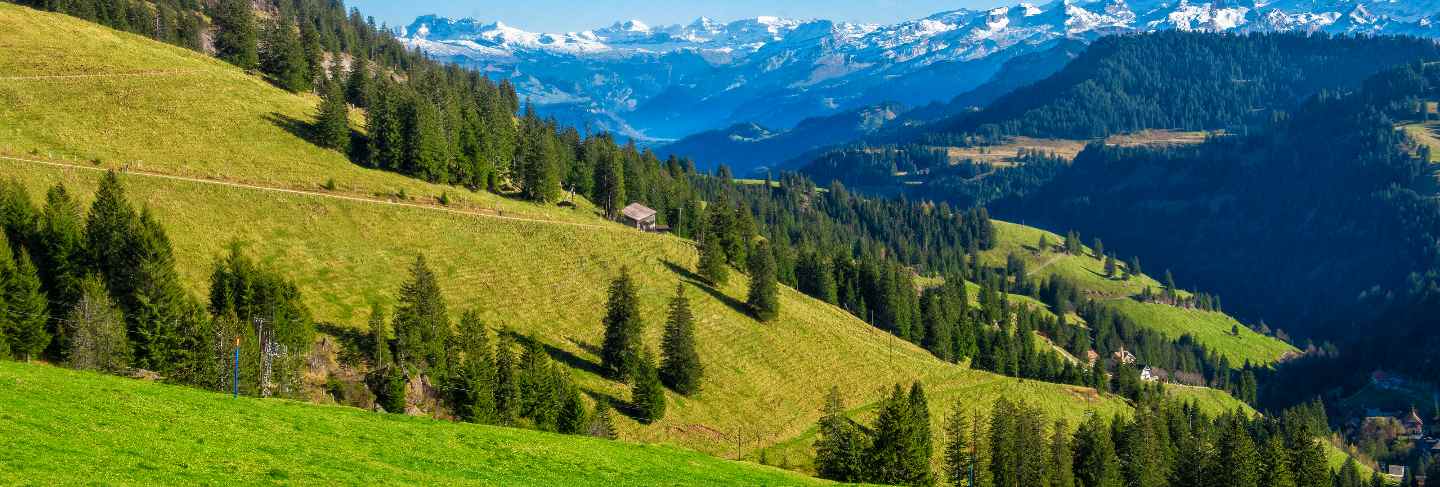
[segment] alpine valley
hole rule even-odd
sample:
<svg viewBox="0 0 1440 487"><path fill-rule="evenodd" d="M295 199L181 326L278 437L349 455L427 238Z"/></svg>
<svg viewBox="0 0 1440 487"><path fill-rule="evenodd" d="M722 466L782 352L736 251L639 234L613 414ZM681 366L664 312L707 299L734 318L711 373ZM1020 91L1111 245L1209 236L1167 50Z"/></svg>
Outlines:
<svg viewBox="0 0 1440 487"><path fill-rule="evenodd" d="M889 125L912 124L965 110L986 97L949 102L987 84L1025 85L1055 72L1075 55L1077 46L1103 36L1171 29L1214 32L1318 32L1360 35L1394 34L1437 36L1435 8L1425 2L1258 0L1194 3L1187 1L1061 0L1046 4L1025 3L986 10L958 9L891 25L760 17L723 22L702 17L686 25L650 26L636 19L582 32L536 33L498 21L421 16L401 30L402 41L438 60L457 63L513 83L518 93L541 113L571 124L616 133L657 145L693 136L659 152L694 155L695 145L708 148L701 164L729 163L739 174L776 164L814 148L861 138ZM813 130L826 125L829 137L785 136L791 129ZM1052 50L1056 52L1023 58L1024 69L1002 69L1010 59ZM895 112L932 105L912 117L896 116ZM1013 82L995 77L1018 76Z"/></svg>

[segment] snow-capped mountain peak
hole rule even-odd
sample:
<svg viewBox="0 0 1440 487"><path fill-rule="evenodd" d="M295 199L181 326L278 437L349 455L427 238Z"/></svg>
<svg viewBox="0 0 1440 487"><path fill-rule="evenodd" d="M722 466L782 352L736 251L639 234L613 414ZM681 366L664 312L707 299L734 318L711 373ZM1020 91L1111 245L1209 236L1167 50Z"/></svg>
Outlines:
<svg viewBox="0 0 1440 487"><path fill-rule="evenodd" d="M955 10L888 25L793 19L765 16L725 21L702 17L685 24L654 26L634 18L580 33L537 33L501 23L423 15L401 31L403 41L438 58L475 67L494 76L506 77L541 109L583 126L599 122L603 128L642 138L667 138L749 122L782 129L808 117L826 115L886 101L917 105L953 97L986 81L1005 60L1068 40L1088 41L1103 35L1171 29L1217 32L1283 31L1440 36L1433 22L1440 8L1435 0L1055 0L1042 4L1022 3L985 10Z"/></svg>

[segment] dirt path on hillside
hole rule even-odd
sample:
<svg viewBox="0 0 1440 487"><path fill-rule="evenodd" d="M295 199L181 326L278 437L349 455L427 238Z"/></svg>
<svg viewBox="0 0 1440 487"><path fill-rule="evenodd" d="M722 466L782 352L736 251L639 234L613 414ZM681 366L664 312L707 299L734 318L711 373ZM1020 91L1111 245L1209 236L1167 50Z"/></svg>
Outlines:
<svg viewBox="0 0 1440 487"><path fill-rule="evenodd" d="M1035 275L1036 273L1057 262L1064 257L1064 254L1056 254L1048 260L1035 268L1031 270L1029 270L1026 274L1027 277Z"/></svg>
<svg viewBox="0 0 1440 487"><path fill-rule="evenodd" d="M628 227L602 225L512 216L506 216L489 210L467 210L428 205L329 193L317 191L309 191L265 186L144 171L124 170L118 172L126 175L252 190L257 191L316 197L378 205L403 207L477 217L511 221L568 226L593 229L631 231ZM96 172L103 172L111 170L107 168L21 158L0 155L0 159L14 162Z"/></svg>
<svg viewBox="0 0 1440 487"><path fill-rule="evenodd" d="M202 73L209 70L203 69L184 69L182 70L166 70L144 71L125 73L78 74L46 75L18 76L0 76L0 81L50 80L101 78L148 77L160 77L185 75Z"/></svg>

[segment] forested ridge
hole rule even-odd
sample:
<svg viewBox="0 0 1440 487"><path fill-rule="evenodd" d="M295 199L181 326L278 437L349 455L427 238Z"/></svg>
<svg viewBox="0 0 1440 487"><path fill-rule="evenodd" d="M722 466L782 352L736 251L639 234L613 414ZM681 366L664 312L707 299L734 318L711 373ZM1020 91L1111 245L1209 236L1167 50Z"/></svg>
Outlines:
<svg viewBox="0 0 1440 487"><path fill-rule="evenodd" d="M954 142L968 134L987 140L1016 135L1063 138L1093 138L1145 129L1212 130L1246 131L1250 127L1262 128L1320 90L1354 88L1367 77L1385 68L1419 59L1440 58L1440 48L1427 39L1400 37L1356 37L1303 33L1212 34L1180 31L1164 31L1147 34L1102 37L1056 74L1000 97L981 111L940 122L921 140Z"/></svg>
<svg viewBox="0 0 1440 487"><path fill-rule="evenodd" d="M1253 134L1269 130L1274 123L1285 120L1310 97L1325 90L1341 92L1358 88L1367 77L1390 67L1418 60L1440 58L1440 48L1428 40L1404 37L1357 37L1285 33L1232 35L1166 31L1140 35L1106 36L1093 43L1056 73L1003 95L980 110L967 112L907 130L904 138L830 149L800 164L803 172L822 183L836 178L853 186L903 192L915 199L944 200L963 207L988 205L1005 196L1023 195L1044 184L1060 170L1048 154L1021 155L1008 167L988 167L981 162L949 160L943 146L980 147L999 144L1014 136L1068 139L1093 139L1150 129Z"/></svg>

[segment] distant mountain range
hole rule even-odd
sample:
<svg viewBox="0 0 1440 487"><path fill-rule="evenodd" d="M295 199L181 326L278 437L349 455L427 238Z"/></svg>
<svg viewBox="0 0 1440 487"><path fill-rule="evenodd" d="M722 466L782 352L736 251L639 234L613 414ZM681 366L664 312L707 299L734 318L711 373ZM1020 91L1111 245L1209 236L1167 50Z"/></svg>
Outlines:
<svg viewBox="0 0 1440 487"><path fill-rule="evenodd" d="M476 68L496 78L508 78L540 111L567 122L654 142L676 139L703 132L753 124L771 133L786 131L806 119L853 112L887 102L911 107L947 102L992 80L1006 60L1054 48L1063 42L1087 42L1103 35L1171 29L1238 32L1285 31L1436 36L1437 6L1426 2L1362 2L1343 0L1246 0L1216 3L1106 0L1062 0L1043 5L1026 4L985 10L954 10L891 25L759 17L721 23L703 17L687 25L649 26L638 20L618 22L606 28L570 33L535 33L501 23L423 15L401 31L403 41L435 58ZM1036 68L1041 72L1052 72L1056 66Z"/></svg>

